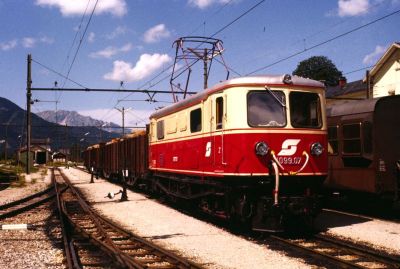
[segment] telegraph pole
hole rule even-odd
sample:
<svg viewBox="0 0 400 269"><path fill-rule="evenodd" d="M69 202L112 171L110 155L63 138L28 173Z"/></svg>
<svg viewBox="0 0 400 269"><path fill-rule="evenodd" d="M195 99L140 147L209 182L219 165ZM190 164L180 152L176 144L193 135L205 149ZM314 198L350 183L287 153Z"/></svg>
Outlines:
<svg viewBox="0 0 400 269"><path fill-rule="evenodd" d="M120 201L126 201L128 200L127 191L126 181L126 177L128 177L128 174L126 160L126 143L122 142L123 148L123 159L124 165L122 173L122 182L123 188ZM122 113L122 138L124 137L125 133L125 112L126 110L123 106L122 109L116 108L118 111Z"/></svg>
<svg viewBox="0 0 400 269"><path fill-rule="evenodd" d="M31 96L32 98L31 89L32 82L31 77L31 65L32 59L31 54L28 54L27 63L27 112L26 117L27 127L26 148L26 174L29 175L30 173L30 158L31 138Z"/></svg>

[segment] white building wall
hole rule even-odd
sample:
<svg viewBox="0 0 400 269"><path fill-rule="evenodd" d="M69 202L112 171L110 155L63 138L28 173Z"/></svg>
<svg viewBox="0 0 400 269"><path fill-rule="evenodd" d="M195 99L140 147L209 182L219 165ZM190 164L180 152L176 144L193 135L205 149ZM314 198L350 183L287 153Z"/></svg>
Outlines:
<svg viewBox="0 0 400 269"><path fill-rule="evenodd" d="M375 98L389 95L400 94L400 50L397 50L386 62L383 67L380 68L379 72L375 75L373 83L373 97Z"/></svg>

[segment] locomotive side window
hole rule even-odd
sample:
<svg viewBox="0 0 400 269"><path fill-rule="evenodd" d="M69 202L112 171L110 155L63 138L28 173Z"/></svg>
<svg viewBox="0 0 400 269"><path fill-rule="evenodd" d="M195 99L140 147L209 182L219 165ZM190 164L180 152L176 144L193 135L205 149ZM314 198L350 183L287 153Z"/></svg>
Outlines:
<svg viewBox="0 0 400 269"><path fill-rule="evenodd" d="M158 121L157 124L157 139L159 140L164 139L164 121L162 120L160 121Z"/></svg>
<svg viewBox="0 0 400 269"><path fill-rule="evenodd" d="M179 113L178 118L178 124L180 132L186 131L187 127L187 120L186 111Z"/></svg>
<svg viewBox="0 0 400 269"><path fill-rule="evenodd" d="M293 127L300 128L320 128L322 125L322 121L320 104L320 100L318 94L314 93L302 92L291 92L289 96L290 103L291 123Z"/></svg>
<svg viewBox="0 0 400 269"><path fill-rule="evenodd" d="M173 134L177 132L177 120L176 115L174 116L169 118L165 120L166 130L167 134Z"/></svg>
<svg viewBox="0 0 400 269"><path fill-rule="evenodd" d="M343 153L348 154L360 154L361 152L361 148L360 123L355 123L357 124L347 124L343 125Z"/></svg>
<svg viewBox="0 0 400 269"><path fill-rule="evenodd" d="M223 125L223 112L224 114L223 107L223 99L222 97L218 97L216 100L216 129L222 129Z"/></svg>
<svg viewBox="0 0 400 269"><path fill-rule="evenodd" d="M253 91L248 93L247 98L247 106L248 122L249 126L254 127L284 127L286 124L286 108L285 104L286 102L284 93L281 91Z"/></svg>
<svg viewBox="0 0 400 269"><path fill-rule="evenodd" d="M192 133L201 131L202 129L202 122L201 111L201 107L190 112L190 129Z"/></svg>
<svg viewBox="0 0 400 269"><path fill-rule="evenodd" d="M338 137L338 126L329 126L328 129L328 150L329 154L338 154L338 142L339 144Z"/></svg>

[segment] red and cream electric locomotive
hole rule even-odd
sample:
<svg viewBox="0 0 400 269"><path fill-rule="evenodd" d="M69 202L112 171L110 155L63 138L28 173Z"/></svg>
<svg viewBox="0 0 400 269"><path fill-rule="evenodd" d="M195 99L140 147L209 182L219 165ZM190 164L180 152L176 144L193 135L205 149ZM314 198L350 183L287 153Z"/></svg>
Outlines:
<svg viewBox="0 0 400 269"><path fill-rule="evenodd" d="M319 211L318 192L327 174L327 128L325 110L324 84L316 81L295 76L283 75L281 76L260 76L236 78L223 82L174 104L157 111L150 116L150 124L148 128L148 157L149 173L145 180L153 190L161 191L172 197L188 202L194 202L204 211L223 218L243 221L251 225L253 230L266 231L281 231L287 220L296 219L312 220Z"/></svg>

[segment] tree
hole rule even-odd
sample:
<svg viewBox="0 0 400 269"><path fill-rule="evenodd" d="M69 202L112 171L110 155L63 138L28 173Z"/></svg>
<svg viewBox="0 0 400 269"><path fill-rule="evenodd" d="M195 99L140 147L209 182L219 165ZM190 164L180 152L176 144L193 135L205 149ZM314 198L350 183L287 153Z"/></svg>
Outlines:
<svg viewBox="0 0 400 269"><path fill-rule="evenodd" d="M332 62L331 60L324 56L314 56L300 62L297 67L292 74L295 75L320 81L324 82L326 86L334 86L338 85L340 79L343 78L342 72L338 70L336 66Z"/></svg>

